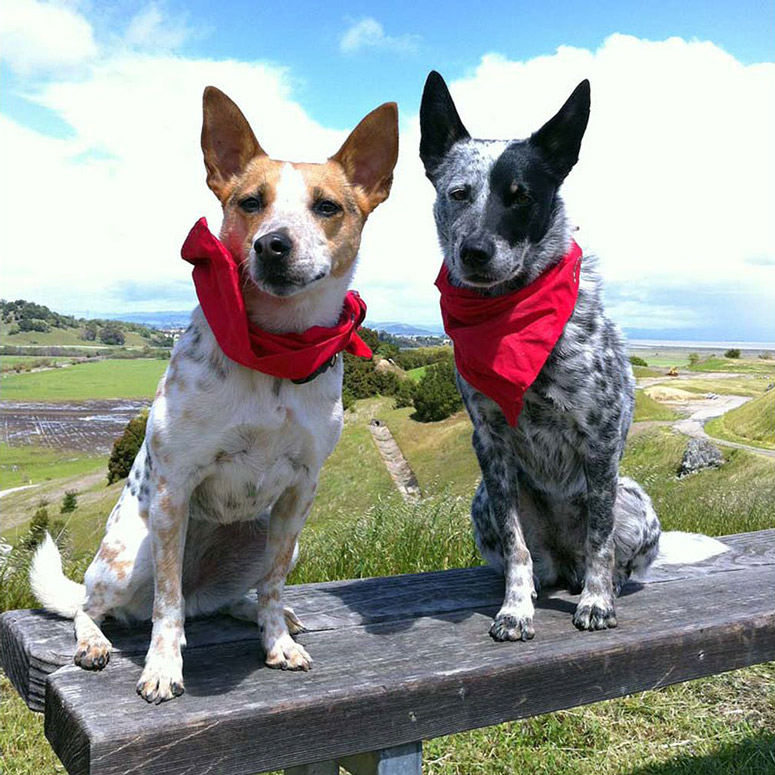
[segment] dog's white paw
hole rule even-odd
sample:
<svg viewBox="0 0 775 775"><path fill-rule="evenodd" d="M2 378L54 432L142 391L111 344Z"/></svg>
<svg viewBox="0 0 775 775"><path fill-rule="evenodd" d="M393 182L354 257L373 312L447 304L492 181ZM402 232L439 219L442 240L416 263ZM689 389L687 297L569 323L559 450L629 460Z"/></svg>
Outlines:
<svg viewBox="0 0 775 775"><path fill-rule="evenodd" d="M147 702L158 704L184 694L184 686L182 672L182 660L159 657L152 657L147 663L137 684L136 690Z"/></svg>
<svg viewBox="0 0 775 775"><path fill-rule="evenodd" d="M573 617L573 623L579 630L599 630L611 628L615 628L617 624L613 599L584 591L578 604Z"/></svg>
<svg viewBox="0 0 775 775"><path fill-rule="evenodd" d="M496 616L490 628L489 633L492 638L497 641L524 641L531 640L535 634L533 623L533 605L516 608L502 608Z"/></svg>
<svg viewBox="0 0 775 775"><path fill-rule="evenodd" d="M75 664L87 670L102 670L109 662L112 643L106 638L102 634L94 636L87 640L79 641L77 645L74 660Z"/></svg>
<svg viewBox="0 0 775 775"><path fill-rule="evenodd" d="M282 634L267 652L265 661L268 667L283 670L306 671L312 668L312 659L302 645L294 641L289 634Z"/></svg>

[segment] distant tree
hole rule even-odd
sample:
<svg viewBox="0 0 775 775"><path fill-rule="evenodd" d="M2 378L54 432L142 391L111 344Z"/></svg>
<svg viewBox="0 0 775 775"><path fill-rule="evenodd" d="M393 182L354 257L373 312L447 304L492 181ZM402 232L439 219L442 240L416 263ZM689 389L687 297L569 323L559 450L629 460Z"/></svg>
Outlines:
<svg viewBox="0 0 775 775"><path fill-rule="evenodd" d="M740 349L736 348L730 348L724 353L724 357L730 359L739 359L741 354Z"/></svg>
<svg viewBox="0 0 775 775"><path fill-rule="evenodd" d="M455 383L455 370L452 361L445 361L429 365L415 389L414 398L415 411L413 418L422 422L429 422L442 420L462 408L462 401Z"/></svg>
<svg viewBox="0 0 775 775"><path fill-rule="evenodd" d="M72 513L77 507L77 491L73 490L67 490L64 495L60 509L60 513Z"/></svg>
<svg viewBox="0 0 775 775"><path fill-rule="evenodd" d="M631 355L629 359L631 364L634 366L647 367L648 363L642 358L638 356Z"/></svg>
<svg viewBox="0 0 775 775"><path fill-rule="evenodd" d="M145 410L129 421L121 436L114 442L108 464L108 484L111 484L129 475L134 461L144 441L148 416L149 411Z"/></svg>
<svg viewBox="0 0 775 775"><path fill-rule="evenodd" d="M690 366L694 366L698 364L701 359L699 354L695 352L691 352L688 357L688 362Z"/></svg>
<svg viewBox="0 0 775 775"><path fill-rule="evenodd" d="M28 332L30 331L47 333L46 332L50 331L50 326L45 320L34 318L23 318L19 320L18 325L20 331Z"/></svg>
<svg viewBox="0 0 775 775"><path fill-rule="evenodd" d="M758 357L763 360L772 360L773 356L772 352L768 351L763 351L765 352L760 353Z"/></svg>
<svg viewBox="0 0 775 775"><path fill-rule="evenodd" d="M112 345L123 345L125 342L125 335L118 324L113 322L108 322L99 330L99 340L105 344Z"/></svg>
<svg viewBox="0 0 775 775"><path fill-rule="evenodd" d="M98 329L96 323L91 321L86 323L80 331L79 336L80 339L86 341L96 341L98 333Z"/></svg>

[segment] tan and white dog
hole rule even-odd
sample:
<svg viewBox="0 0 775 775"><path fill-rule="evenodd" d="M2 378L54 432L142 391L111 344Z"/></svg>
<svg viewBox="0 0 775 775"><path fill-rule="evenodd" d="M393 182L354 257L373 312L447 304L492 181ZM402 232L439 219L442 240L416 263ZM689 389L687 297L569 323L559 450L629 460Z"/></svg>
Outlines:
<svg viewBox="0 0 775 775"><path fill-rule="evenodd" d="M176 346L150 412L146 437L121 495L108 520L103 542L80 585L64 577L57 546L48 537L35 556L30 575L33 592L45 608L75 620L76 663L88 670L106 666L112 645L99 628L104 617L153 621L152 636L137 692L149 702L161 702L183 693L182 654L185 617L224 610L257 623L269 667L307 671L312 659L291 636L303 628L291 610L282 606L283 582L295 563L298 537L311 507L321 466L334 448L342 430L342 361L302 385L243 367L225 357L199 307ZM363 119L334 156L322 165L274 161L262 150L240 109L221 91L209 86L204 92L202 142L208 185L223 204L222 241L247 269L243 296L250 321L270 332L296 332L337 323L356 262L362 229L369 213L389 196L398 147L397 107L386 102ZM258 603L245 595L255 585Z"/></svg>

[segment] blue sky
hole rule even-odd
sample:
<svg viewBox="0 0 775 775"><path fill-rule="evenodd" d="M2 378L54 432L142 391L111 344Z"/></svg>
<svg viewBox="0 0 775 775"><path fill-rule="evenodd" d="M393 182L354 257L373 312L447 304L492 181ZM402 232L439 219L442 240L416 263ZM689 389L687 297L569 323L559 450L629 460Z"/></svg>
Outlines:
<svg viewBox="0 0 775 775"><path fill-rule="evenodd" d="M609 285L610 312L625 329L658 337L775 340L768 310L775 307L775 240L768 224L775 209L772 138L775 134L775 6L772 2L516 2L417 4L202 2L174 3L4 0L0 13L0 155L0 267L3 296L34 298L64 311L93 312L183 309L192 303L190 281L176 254L188 227L203 212L217 231L219 209L204 185L198 143L198 95L208 82L221 86L241 105L269 153L283 158L321 158L333 152L356 121L382 101L397 100L401 111L402 149L393 195L367 226L357 283L370 305L370 318L431 324L438 321L436 294L431 285L439 261L431 219L432 194L417 160L417 108L427 71L438 68L448 80L465 122L475 135L522 137L548 119L583 76L592 79L593 115L579 164L566 185L566 198L585 249L597 251ZM411 234L412 255L407 255L402 234ZM168 182L179 192L173 199L165 192Z"/></svg>

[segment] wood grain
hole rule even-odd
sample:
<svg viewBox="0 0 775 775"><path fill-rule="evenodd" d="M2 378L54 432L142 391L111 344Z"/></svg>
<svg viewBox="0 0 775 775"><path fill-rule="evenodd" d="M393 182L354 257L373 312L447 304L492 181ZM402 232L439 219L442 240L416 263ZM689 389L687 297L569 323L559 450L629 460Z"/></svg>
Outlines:
<svg viewBox="0 0 775 775"><path fill-rule="evenodd" d="M311 630L299 638L316 661L311 673L284 673L264 668L254 626L222 617L188 622L184 671L187 694L161 706L149 706L134 694L150 631L114 627L108 634L118 649L103 673L87 673L72 665L72 623L35 611L8 612L0 620L3 667L28 704L45 707L46 735L70 773L114 774L138 772L163 775L191 772L239 775L333 759L596 701L775 659L775 530L724 538L732 550L697 566L661 568L649 585L630 585L618 603L618 629L595 633L578 633L570 623L576 597L557 591L540 596L534 642L497 644L487 636L489 621L501 602L502 581L485 568L288 588L289 601Z"/></svg>

